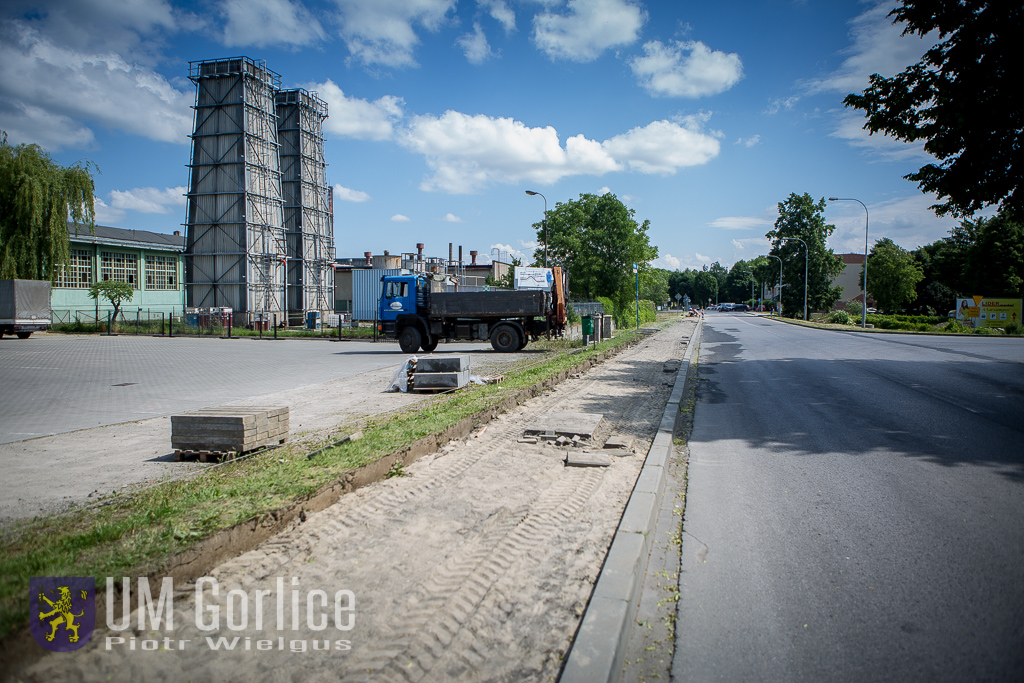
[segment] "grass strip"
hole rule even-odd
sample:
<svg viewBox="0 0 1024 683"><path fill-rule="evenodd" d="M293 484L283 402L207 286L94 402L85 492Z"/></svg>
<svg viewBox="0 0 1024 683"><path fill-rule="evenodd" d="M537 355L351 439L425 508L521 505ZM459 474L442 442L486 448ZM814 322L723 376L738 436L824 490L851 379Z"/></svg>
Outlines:
<svg viewBox="0 0 1024 683"><path fill-rule="evenodd" d="M312 458L305 457L316 445L296 443L205 471L192 478L158 483L104 505L15 525L8 529L0 558L0 640L19 630L28 622L28 580L34 576L94 576L101 588L108 576L150 576L174 556L184 552L212 534L248 520L268 516L303 499L348 472L374 462L427 435L439 433L463 419L494 406L530 386L546 380L597 355L638 339L637 333L624 332L609 340L584 348L550 342L544 345L555 353L539 362L523 361L511 367L501 385L472 385L454 393L440 395L399 414L368 420L362 428L363 438L326 449Z"/></svg>

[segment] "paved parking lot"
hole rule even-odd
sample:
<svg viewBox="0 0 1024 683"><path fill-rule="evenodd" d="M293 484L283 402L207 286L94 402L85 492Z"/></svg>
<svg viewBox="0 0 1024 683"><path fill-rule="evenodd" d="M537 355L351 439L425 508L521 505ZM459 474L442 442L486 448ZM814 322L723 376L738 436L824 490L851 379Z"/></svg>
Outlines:
<svg viewBox="0 0 1024 683"><path fill-rule="evenodd" d="M94 427L144 419L322 383L397 364L405 358L396 344L302 339L273 340L129 336L73 336L54 334L37 334L26 340L3 338L0 347L0 444ZM438 353L473 352L475 366L482 368L516 354L497 354L485 343L455 343L439 346Z"/></svg>

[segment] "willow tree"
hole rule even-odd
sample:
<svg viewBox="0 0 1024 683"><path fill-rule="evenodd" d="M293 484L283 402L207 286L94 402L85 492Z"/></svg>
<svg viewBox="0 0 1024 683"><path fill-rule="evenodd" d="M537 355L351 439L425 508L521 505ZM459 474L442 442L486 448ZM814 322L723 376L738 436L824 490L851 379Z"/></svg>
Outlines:
<svg viewBox="0 0 1024 683"><path fill-rule="evenodd" d="M73 222L76 230L81 226L94 233L94 185L89 162L78 162L66 167L57 164L44 149L34 144L8 145L6 133L0 131L0 279L17 278L55 281L60 267L69 261L69 220Z"/></svg>

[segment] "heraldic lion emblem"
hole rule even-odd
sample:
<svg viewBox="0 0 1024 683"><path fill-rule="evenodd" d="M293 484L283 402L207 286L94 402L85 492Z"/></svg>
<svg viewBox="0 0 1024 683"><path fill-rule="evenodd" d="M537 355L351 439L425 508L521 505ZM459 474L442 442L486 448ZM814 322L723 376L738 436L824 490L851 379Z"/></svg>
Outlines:
<svg viewBox="0 0 1024 683"><path fill-rule="evenodd" d="M79 624L75 624L75 619L83 616L85 611L84 603L89 598L86 590L79 591L82 603L80 612L76 614L72 613L72 601L70 588L66 586L57 587L61 595L56 602L51 601L42 591L38 595L41 608L44 600L52 609L44 614L41 610L38 616L41 622L55 616L49 623L51 630L49 634L45 636L46 640L52 642L55 638L58 627L63 624L66 631L70 631L69 642L74 643L78 642L79 638L78 632Z"/></svg>
<svg viewBox="0 0 1024 683"><path fill-rule="evenodd" d="M46 577L30 579L31 632L36 641L45 648L52 651L65 652L80 648L90 640L95 626L95 583L92 577Z"/></svg>

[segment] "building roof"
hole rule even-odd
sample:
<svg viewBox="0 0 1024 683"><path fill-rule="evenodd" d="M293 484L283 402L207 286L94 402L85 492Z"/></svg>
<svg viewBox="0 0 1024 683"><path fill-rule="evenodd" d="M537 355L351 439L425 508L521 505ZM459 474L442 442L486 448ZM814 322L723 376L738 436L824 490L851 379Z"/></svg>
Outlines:
<svg viewBox="0 0 1024 683"><path fill-rule="evenodd" d="M847 253L845 254L839 254L844 264L854 264L859 265L863 264L864 260L864 255L855 253Z"/></svg>
<svg viewBox="0 0 1024 683"><path fill-rule="evenodd" d="M95 234L91 234L86 227L79 225L76 230L75 224L68 221L69 236L72 241L80 243L103 244L116 246L168 250L183 252L185 248L185 237L177 235L96 225Z"/></svg>

